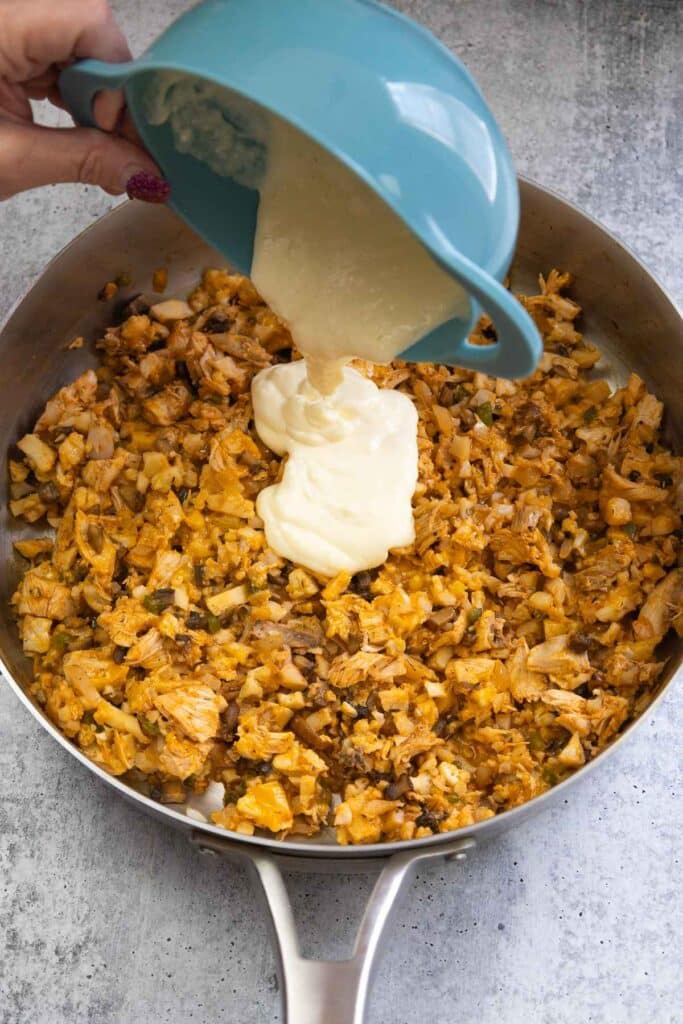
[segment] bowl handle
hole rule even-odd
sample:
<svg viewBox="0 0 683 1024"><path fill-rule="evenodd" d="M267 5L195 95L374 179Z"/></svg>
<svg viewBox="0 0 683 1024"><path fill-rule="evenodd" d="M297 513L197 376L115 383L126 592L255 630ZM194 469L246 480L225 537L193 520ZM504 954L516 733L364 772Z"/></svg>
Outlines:
<svg viewBox="0 0 683 1024"><path fill-rule="evenodd" d="M271 854L256 847L250 849L245 844L197 832L191 837L202 852L225 854L245 861L264 898L274 940L284 1006L284 1024L363 1024L373 971L381 948L381 940L401 892L413 876L418 865L431 858L464 859L475 843L473 839L465 838L415 851L400 852L378 863L383 866L370 897L358 931L352 956L349 960L329 961L307 959L301 955L296 925L282 871L291 870L316 872L326 868L311 858L302 865L299 858ZM335 865L339 871L353 870L354 862L337 860Z"/></svg>
<svg viewBox="0 0 683 1024"><path fill-rule="evenodd" d="M481 307L490 317L496 329L498 341L490 345L474 345L466 337L459 347L458 355L463 365L474 370L509 379L526 378L534 372L543 352L543 343L533 320L512 293L493 277L474 264L468 268L468 288Z"/></svg>
<svg viewBox="0 0 683 1024"><path fill-rule="evenodd" d="M58 84L61 96L69 112L77 124L88 127L97 127L93 114L93 102L97 93L105 89L115 89L122 85L129 73L132 63L113 64L97 60L84 60L66 68L60 75Z"/></svg>
<svg viewBox="0 0 683 1024"><path fill-rule="evenodd" d="M475 300L472 320L467 324L461 319L449 320L398 357L413 362L427 362L458 366L495 376L516 379L527 377L534 371L543 351L543 344L534 322L513 294L491 275L476 264L459 254L452 254L449 269ZM477 309L483 309L489 314L496 328L498 339L496 343L488 345L473 345L466 337L477 317ZM454 346L454 334L457 330L461 336Z"/></svg>

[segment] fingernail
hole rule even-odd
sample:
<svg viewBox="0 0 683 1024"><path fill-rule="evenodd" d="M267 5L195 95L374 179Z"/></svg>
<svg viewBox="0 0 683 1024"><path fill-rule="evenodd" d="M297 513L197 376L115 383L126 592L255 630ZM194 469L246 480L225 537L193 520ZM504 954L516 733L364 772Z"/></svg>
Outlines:
<svg viewBox="0 0 683 1024"><path fill-rule="evenodd" d="M169 198L171 189L169 184L166 180L145 171L139 171L128 178L126 185L126 191L129 198L152 203L165 203Z"/></svg>

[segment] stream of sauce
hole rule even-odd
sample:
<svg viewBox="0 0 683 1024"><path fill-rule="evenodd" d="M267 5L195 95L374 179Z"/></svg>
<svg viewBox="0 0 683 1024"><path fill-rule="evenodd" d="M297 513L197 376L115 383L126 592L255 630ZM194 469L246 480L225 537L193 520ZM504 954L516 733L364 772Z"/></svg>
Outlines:
<svg viewBox="0 0 683 1024"><path fill-rule="evenodd" d="M265 369L253 379L252 394L256 429L262 441L277 454L288 456L280 481L261 492L256 503L270 547L281 556L328 577L344 569L352 573L384 563L391 548L412 544L414 531L411 501L417 479L417 414L409 396L379 387L347 364L354 357L385 364L437 326L466 309L468 299L462 288L442 270L395 213L355 174L320 145L280 119L258 117L253 124L227 91L209 83L165 76L149 109L152 123L170 122L176 146L209 164L213 170L259 188L260 196L251 277L263 298L288 327L303 359Z"/></svg>

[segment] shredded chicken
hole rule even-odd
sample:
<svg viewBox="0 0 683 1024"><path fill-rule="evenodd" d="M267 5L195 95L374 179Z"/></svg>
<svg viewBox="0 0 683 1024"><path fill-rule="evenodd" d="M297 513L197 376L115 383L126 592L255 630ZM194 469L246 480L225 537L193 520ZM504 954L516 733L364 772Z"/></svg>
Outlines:
<svg viewBox="0 0 683 1024"><path fill-rule="evenodd" d="M520 298L542 332L546 351L538 371L526 381L510 382L444 366L355 364L382 387L399 388L414 400L419 416L419 481L414 500L416 540L373 571L324 579L270 552L254 504L259 491L275 481L282 465L254 434L249 386L256 371L274 362L295 357L290 336L243 276L210 269L187 300L168 299L106 331L99 343L103 363L57 393L10 458L11 512L37 529L15 545L29 564L13 598L22 643L35 668L31 692L59 728L98 765L158 799L179 801L218 782L224 789L224 807L213 814L213 822L240 833L316 834L332 826L341 844L403 840L464 827L532 799L594 757L651 700L666 659L659 645L672 628L683 635L683 569L679 568L681 464L661 439L662 405L634 374L618 391L590 373L600 354L577 330L580 309L567 294L569 275L552 270L535 296ZM472 341L490 342L493 326L483 317Z"/></svg>

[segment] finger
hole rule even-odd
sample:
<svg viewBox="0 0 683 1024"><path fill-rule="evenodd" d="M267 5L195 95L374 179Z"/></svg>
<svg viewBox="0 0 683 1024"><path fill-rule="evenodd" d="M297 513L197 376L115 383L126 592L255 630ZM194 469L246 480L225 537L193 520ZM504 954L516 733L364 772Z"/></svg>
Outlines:
<svg viewBox="0 0 683 1024"><path fill-rule="evenodd" d="M56 0L47 9L44 0L22 0L18 2L0 5L0 75L12 82L24 82L43 74L52 64L69 62L77 58L92 57L111 62L120 62L130 59L130 52L125 39L118 27L106 0Z"/></svg>
<svg viewBox="0 0 683 1024"><path fill-rule="evenodd" d="M95 121L99 127L106 131L112 132L117 128L120 116L125 105L125 99L122 89L102 90L96 95L93 107L93 113Z"/></svg>
<svg viewBox="0 0 683 1024"><path fill-rule="evenodd" d="M107 0L68 0L80 11L84 11L86 15L81 32L73 46L73 57L78 58L93 57L107 62L118 63L130 60L132 56L127 42L117 23Z"/></svg>
<svg viewBox="0 0 683 1024"><path fill-rule="evenodd" d="M33 119L32 110L28 99L24 91L20 86L11 84L0 79L0 108L3 118L14 121L31 123Z"/></svg>
<svg viewBox="0 0 683 1024"><path fill-rule="evenodd" d="M118 195L124 193L131 178L136 178L147 186L137 195L157 201L166 201L169 190L157 167L144 150L117 136L86 128L57 129L8 123L0 124L0 198L6 198L18 192L47 184L63 182L77 182L99 186L111 194Z"/></svg>
<svg viewBox="0 0 683 1024"><path fill-rule="evenodd" d="M133 143L140 146L145 146L135 125L128 109L123 110L123 115L117 129L119 134Z"/></svg>
<svg viewBox="0 0 683 1024"><path fill-rule="evenodd" d="M40 100L47 98L50 90L56 86L59 72L56 67L52 66L43 73L23 83L23 88L25 92L31 99Z"/></svg>

